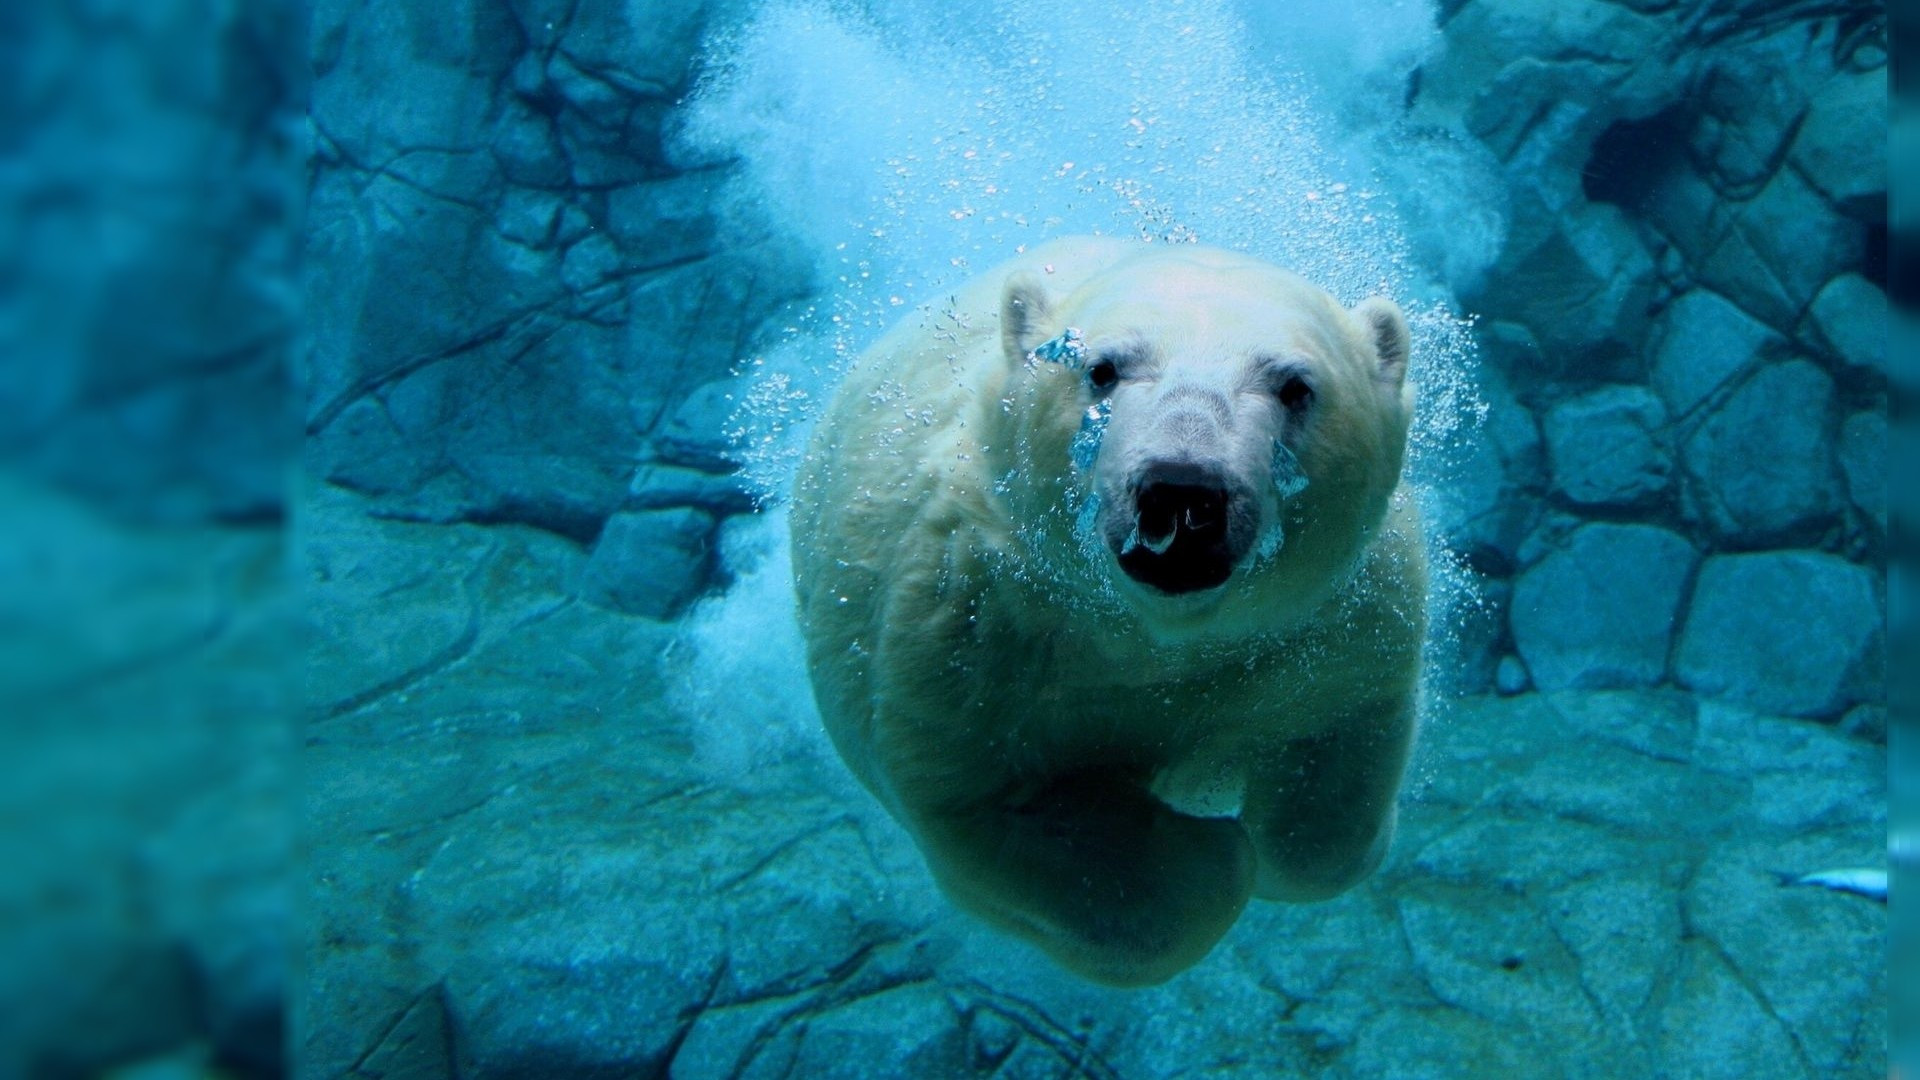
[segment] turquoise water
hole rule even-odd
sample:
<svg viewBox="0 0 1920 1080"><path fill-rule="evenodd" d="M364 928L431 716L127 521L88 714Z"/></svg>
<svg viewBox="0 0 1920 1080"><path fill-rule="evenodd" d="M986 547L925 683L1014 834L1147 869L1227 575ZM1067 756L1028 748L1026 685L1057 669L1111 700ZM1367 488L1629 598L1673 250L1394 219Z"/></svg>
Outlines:
<svg viewBox="0 0 1920 1080"><path fill-rule="evenodd" d="M251 1076L1878 1076L1889 1072L1888 741L1888 349L1887 35L1877 5L1384 0L1340 6L1160 0L1131 6L654 0L618 5L469 0L449 5L34 6L8 16L0 303L5 599L0 600L0 851L0 1074ZM1433 576L1418 733L1380 868L1323 903L1251 903L1203 960L1153 988L1089 984L942 894L918 845L824 737L795 606L788 509L807 439L854 357L899 323L956 346L998 316L960 301L966 281L1053 238L1092 233L1152 249L1214 244L1291 267L1347 305L1384 294L1409 314L1416 408L1406 471ZM883 382L866 403L906 433L946 422L938 406ZM1063 470L1097 464L1111 411L1097 417ZM1298 495L1300 460L1275 452L1274 490Z"/></svg>

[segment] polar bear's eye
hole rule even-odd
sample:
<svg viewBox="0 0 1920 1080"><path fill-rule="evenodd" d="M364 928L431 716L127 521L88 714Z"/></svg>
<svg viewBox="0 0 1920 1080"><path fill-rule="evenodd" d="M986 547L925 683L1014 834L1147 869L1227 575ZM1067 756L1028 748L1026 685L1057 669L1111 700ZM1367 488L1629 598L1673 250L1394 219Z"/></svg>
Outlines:
<svg viewBox="0 0 1920 1080"><path fill-rule="evenodd" d="M1312 401L1313 391L1304 379L1298 376L1293 376L1286 379L1277 392L1277 396L1284 406L1291 410L1299 410L1304 408Z"/></svg>
<svg viewBox="0 0 1920 1080"><path fill-rule="evenodd" d="M1112 387L1118 380L1118 373L1116 364L1109 360L1099 360L1090 366L1088 370L1088 380L1094 388L1103 390Z"/></svg>

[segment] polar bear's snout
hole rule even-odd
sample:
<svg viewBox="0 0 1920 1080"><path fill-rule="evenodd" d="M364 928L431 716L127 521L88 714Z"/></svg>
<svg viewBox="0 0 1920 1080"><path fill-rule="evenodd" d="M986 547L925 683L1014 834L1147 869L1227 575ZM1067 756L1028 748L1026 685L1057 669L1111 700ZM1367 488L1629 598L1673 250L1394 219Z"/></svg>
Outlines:
<svg viewBox="0 0 1920 1080"><path fill-rule="evenodd" d="M1118 516L1107 536L1122 570L1132 579L1166 594L1181 594L1222 586L1252 545L1256 525L1252 498L1217 467L1185 461L1150 461L1131 486L1130 513Z"/></svg>

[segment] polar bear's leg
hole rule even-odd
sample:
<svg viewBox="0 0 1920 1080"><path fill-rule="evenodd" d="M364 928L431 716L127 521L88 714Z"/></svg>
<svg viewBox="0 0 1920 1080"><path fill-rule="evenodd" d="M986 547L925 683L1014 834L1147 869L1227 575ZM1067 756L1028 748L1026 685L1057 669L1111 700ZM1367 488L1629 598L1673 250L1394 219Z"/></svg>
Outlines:
<svg viewBox="0 0 1920 1080"><path fill-rule="evenodd" d="M1090 771L1059 778L1036 790L1022 790L970 810L935 812L914 820L937 880L957 904L1038 944L1064 966L1089 979L1116 985L1147 985L1161 982L1201 959L1234 922L1252 892L1256 857L1238 821L1182 816L1148 794L1136 780Z"/></svg>
<svg viewBox="0 0 1920 1080"><path fill-rule="evenodd" d="M1331 733L1287 742L1270 752L1251 772L1242 817L1260 857L1255 892L1262 899L1302 902L1332 898L1362 880L1380 864L1391 842L1396 814L1396 798L1411 746L1413 707L1409 700L1352 715Z"/></svg>

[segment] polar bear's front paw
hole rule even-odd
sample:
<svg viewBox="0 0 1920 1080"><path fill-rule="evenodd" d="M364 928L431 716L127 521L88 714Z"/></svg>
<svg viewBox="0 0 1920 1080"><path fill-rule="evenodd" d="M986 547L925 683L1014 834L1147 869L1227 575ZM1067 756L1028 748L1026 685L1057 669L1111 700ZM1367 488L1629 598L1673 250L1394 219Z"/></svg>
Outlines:
<svg viewBox="0 0 1920 1080"><path fill-rule="evenodd" d="M1252 894L1257 861L1246 831L1232 819L1194 817L1174 812L1135 783L1082 774L1059 779L1027 797L980 812L950 826L935 863L936 872L957 903L1039 945L1064 966L1091 980L1122 986L1152 985L1198 962L1229 929Z"/></svg>

